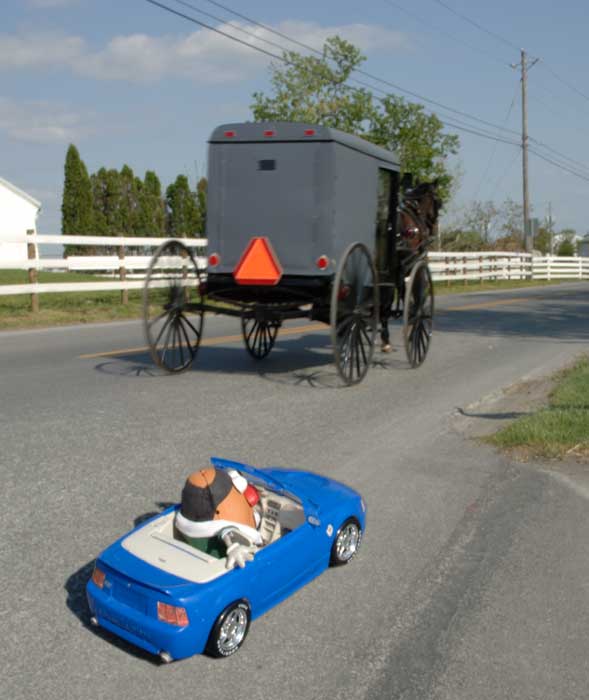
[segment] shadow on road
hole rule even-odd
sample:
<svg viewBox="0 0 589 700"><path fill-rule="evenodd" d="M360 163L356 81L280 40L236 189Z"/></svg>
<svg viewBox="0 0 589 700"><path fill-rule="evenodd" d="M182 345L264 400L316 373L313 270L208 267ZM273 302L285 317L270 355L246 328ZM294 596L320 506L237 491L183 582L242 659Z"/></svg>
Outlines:
<svg viewBox="0 0 589 700"><path fill-rule="evenodd" d="M64 587L67 593L66 604L69 610L75 615L86 630L133 656L148 661L158 667L162 662L156 657L129 643L106 630L100 627L95 627L90 624L90 612L86 597L86 585L93 572L95 560L91 560L66 579ZM134 528L157 515L162 511L174 504L170 502L155 502L158 510L140 515L134 518Z"/></svg>
<svg viewBox="0 0 589 700"><path fill-rule="evenodd" d="M335 368L329 337L324 332L291 339L287 337L282 340L278 338L276 345L268 357L261 360L254 360L247 352L243 346L205 346L200 348L191 367L186 372L197 372L250 375L256 375L269 381L285 385L329 389L341 388L343 385ZM147 378L170 377L169 373L155 366L148 352L123 354L114 359L98 363L94 368L99 372L117 376L143 379ZM377 349L370 369L408 369L404 351L399 348L393 355L382 355Z"/></svg>
<svg viewBox="0 0 589 700"><path fill-rule="evenodd" d="M504 420L512 420L532 414L526 411L511 411L501 412L479 413L466 411L459 407L455 409L457 413L465 417L472 418L478 418L482 419L503 421Z"/></svg>

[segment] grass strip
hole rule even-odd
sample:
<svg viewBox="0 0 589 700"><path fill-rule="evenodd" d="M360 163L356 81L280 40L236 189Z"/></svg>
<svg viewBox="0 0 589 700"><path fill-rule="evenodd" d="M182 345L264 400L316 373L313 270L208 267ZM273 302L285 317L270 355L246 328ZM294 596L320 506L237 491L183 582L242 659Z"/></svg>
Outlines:
<svg viewBox="0 0 589 700"><path fill-rule="evenodd" d="M554 459L561 459L568 455L589 458L589 357L583 357L573 366L559 373L556 378L556 385L548 398L548 405L534 414L522 417L485 440L501 448L515 450L524 457L536 457Z"/></svg>

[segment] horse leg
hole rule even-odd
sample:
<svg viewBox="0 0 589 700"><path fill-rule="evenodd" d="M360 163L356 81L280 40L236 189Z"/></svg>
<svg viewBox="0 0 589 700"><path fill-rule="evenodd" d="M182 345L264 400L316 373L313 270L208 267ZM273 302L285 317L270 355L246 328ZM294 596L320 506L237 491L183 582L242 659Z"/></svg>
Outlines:
<svg viewBox="0 0 589 700"><path fill-rule="evenodd" d="M389 328L388 326L389 320L392 314L392 287L385 287L381 293L382 299L380 307L380 322L381 326L380 330L381 344L381 350L384 352L391 352L392 348L390 344Z"/></svg>

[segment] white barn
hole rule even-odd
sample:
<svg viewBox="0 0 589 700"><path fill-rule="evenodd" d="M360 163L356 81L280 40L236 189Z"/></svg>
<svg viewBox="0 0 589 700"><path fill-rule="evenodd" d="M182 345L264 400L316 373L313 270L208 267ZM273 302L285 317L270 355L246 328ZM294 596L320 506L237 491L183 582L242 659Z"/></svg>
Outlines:
<svg viewBox="0 0 589 700"><path fill-rule="evenodd" d="M13 242L15 238L24 237L27 230L32 229L36 230L36 222L41 207L41 203L9 182L0 177L0 269L4 263L27 258L27 247L26 242Z"/></svg>

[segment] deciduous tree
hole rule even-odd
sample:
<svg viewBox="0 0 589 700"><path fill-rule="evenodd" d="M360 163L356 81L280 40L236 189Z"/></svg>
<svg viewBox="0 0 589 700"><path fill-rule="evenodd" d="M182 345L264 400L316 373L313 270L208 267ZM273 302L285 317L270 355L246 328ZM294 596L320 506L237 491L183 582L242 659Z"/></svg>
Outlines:
<svg viewBox="0 0 589 700"><path fill-rule="evenodd" d="M446 163L447 156L457 152L459 144L458 137L444 132L442 122L433 114L428 114L421 105L409 102L394 94L376 99L370 90L355 88L347 83L353 72L366 60L360 50L348 41L336 36L326 39L321 56L305 56L293 51L283 52L287 66L270 64L272 95L254 92L251 108L256 121L295 121L312 123L335 128L358 135L399 154L402 171L413 173L419 181L440 179L442 197L448 199L452 178Z"/></svg>

